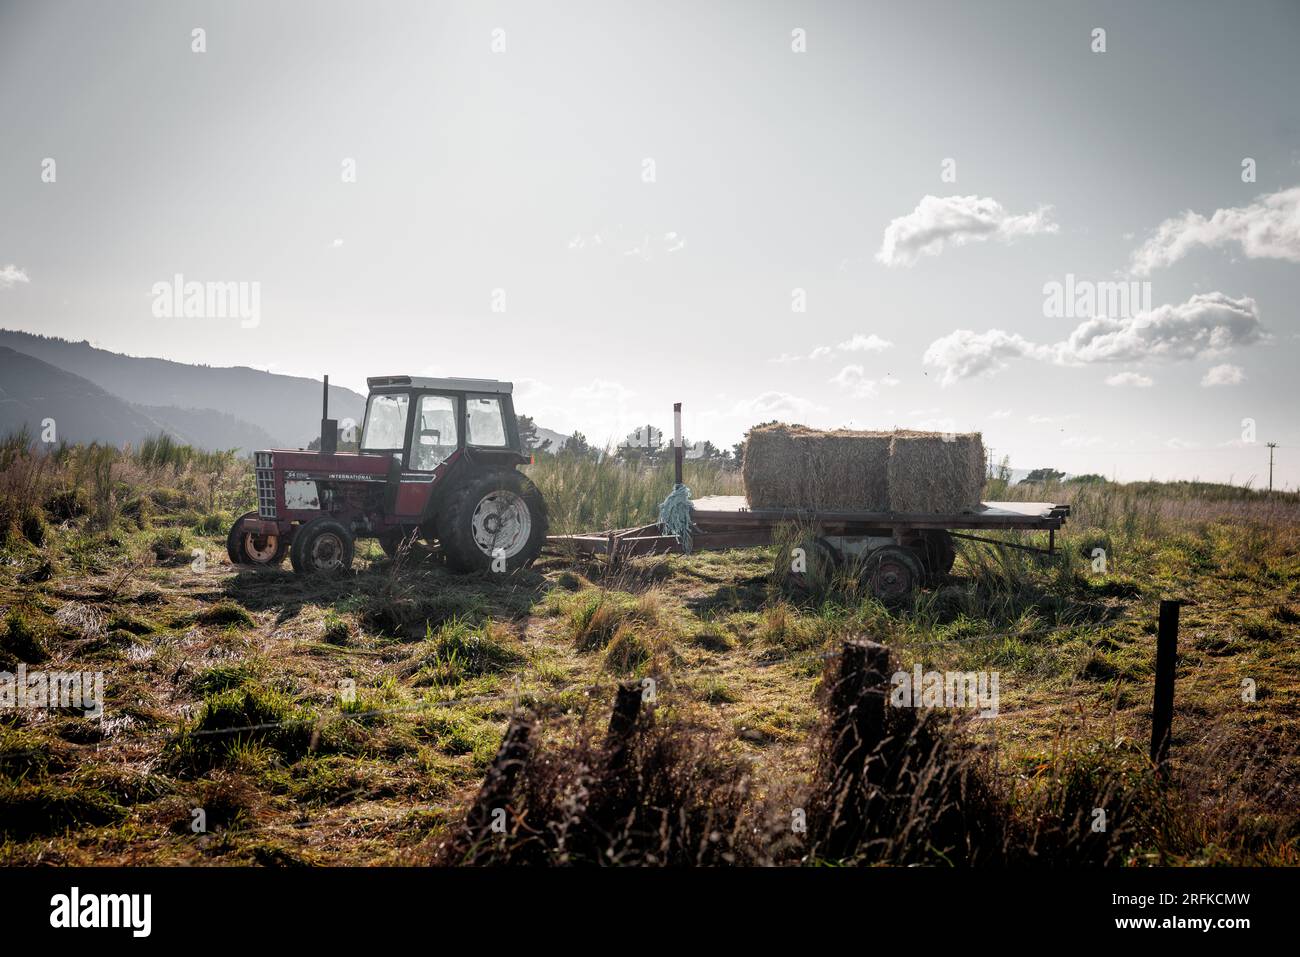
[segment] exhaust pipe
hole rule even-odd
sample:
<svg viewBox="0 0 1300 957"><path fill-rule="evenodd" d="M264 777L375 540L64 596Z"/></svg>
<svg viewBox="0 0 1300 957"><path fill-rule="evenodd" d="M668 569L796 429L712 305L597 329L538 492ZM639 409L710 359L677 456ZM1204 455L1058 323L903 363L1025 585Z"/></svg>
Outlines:
<svg viewBox="0 0 1300 957"><path fill-rule="evenodd" d="M337 421L329 418L328 401L329 378L326 374L324 378L320 444L320 450L322 454L333 454L337 452L337 442L338 434Z"/></svg>

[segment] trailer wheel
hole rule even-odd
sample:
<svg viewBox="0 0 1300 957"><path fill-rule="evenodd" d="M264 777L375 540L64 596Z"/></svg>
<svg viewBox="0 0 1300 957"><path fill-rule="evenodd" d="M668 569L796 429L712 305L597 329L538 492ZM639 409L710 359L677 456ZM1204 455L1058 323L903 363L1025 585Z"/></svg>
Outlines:
<svg viewBox="0 0 1300 957"><path fill-rule="evenodd" d="M917 549L923 558L925 581L927 585L936 585L942 582L950 573L955 562L956 552L953 540L947 530L925 530Z"/></svg>
<svg viewBox="0 0 1300 957"><path fill-rule="evenodd" d="M317 518L298 528L294 536L290 550L291 562L295 571L301 574L323 573L328 574L346 570L351 567L354 553L354 540L350 532L341 523L329 518Z"/></svg>
<svg viewBox="0 0 1300 957"><path fill-rule="evenodd" d="M533 563L545 543L549 524L545 503L537 487L521 473L512 470L485 472L471 478L445 502L437 523L439 541L450 565L458 571L496 571L511 572Z"/></svg>
<svg viewBox="0 0 1300 957"><path fill-rule="evenodd" d="M902 546L889 545L878 548L869 554L864 565L864 579L869 585L874 596L883 603L892 605L904 602L920 584L923 576L921 565L912 550Z"/></svg>
<svg viewBox="0 0 1300 957"><path fill-rule="evenodd" d="M259 517L258 512L252 511L243 515L233 523L228 533L226 544L228 556L232 564L273 567L281 564L288 549L288 542L280 534L260 535L242 530L245 520Z"/></svg>
<svg viewBox="0 0 1300 957"><path fill-rule="evenodd" d="M839 556L835 549L821 537L810 537L799 542L797 546L803 552L802 556L786 556L778 554L777 561L784 565L784 583L787 591L798 596L809 596L830 583L839 565Z"/></svg>

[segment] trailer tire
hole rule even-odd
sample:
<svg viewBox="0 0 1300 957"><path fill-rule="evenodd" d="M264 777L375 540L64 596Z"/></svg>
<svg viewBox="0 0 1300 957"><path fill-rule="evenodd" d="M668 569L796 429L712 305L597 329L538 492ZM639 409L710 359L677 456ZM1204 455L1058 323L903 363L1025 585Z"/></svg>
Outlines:
<svg viewBox="0 0 1300 957"><path fill-rule="evenodd" d="M268 567L276 567L282 563L289 546L282 535L258 536L241 531L245 520L259 517L259 513L253 510L241 516L232 525L228 533L226 543L228 556L232 564Z"/></svg>
<svg viewBox="0 0 1300 957"><path fill-rule="evenodd" d="M329 574L345 571L351 567L354 554L354 538L342 524L331 518L320 517L300 526L295 533L290 549L291 563L296 573L303 574Z"/></svg>
<svg viewBox="0 0 1300 957"><path fill-rule="evenodd" d="M921 563L910 548L897 545L887 545L876 549L867 556L863 571L863 578L870 588L874 597L885 605L897 605L906 602L923 581L923 573Z"/></svg>
<svg viewBox="0 0 1300 957"><path fill-rule="evenodd" d="M956 558L956 552L952 536L945 530L928 530L922 533L922 538L916 549L922 558L925 583L932 586L940 584L950 574Z"/></svg>
<svg viewBox="0 0 1300 957"><path fill-rule="evenodd" d="M438 539L451 567L458 571L494 571L508 573L529 565L536 559L545 543L549 525L545 502L534 483L517 471L493 470L472 477L452 493L444 503L437 521Z"/></svg>
<svg viewBox="0 0 1300 957"><path fill-rule="evenodd" d="M793 596L804 597L813 595L831 584L840 565L840 555L823 537L811 536L800 541L797 547L803 549L804 572L795 571L793 560L786 562L784 556L778 554L778 560L789 566L785 571L783 577L785 588Z"/></svg>

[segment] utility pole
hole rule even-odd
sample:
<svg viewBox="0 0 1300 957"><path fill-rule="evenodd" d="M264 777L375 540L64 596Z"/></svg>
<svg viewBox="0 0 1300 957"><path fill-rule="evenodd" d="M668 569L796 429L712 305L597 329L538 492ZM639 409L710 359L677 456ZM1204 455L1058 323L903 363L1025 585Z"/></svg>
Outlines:
<svg viewBox="0 0 1300 957"><path fill-rule="evenodd" d="M1273 450L1277 447L1277 443L1273 442L1268 442L1267 446L1269 450L1269 455L1270 459L1269 466L1269 492L1273 492L1273 474L1274 454Z"/></svg>

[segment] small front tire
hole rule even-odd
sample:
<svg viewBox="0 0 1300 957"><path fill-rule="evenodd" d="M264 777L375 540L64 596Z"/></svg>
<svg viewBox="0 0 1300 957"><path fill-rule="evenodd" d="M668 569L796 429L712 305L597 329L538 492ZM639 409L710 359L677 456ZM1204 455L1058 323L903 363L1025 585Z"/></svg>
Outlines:
<svg viewBox="0 0 1300 957"><path fill-rule="evenodd" d="M331 574L348 570L351 566L354 554L354 539L350 532L340 523L332 519L323 517L315 519L300 527L294 535L290 551L291 562L295 571L301 574Z"/></svg>
<svg viewBox="0 0 1300 957"><path fill-rule="evenodd" d="M243 525L246 520L259 518L258 512L253 511L243 515L233 523L227 537L226 543L228 556L233 565L251 565L265 567L275 567L281 564L288 549L288 544L284 537L278 534L260 535L243 530Z"/></svg>

